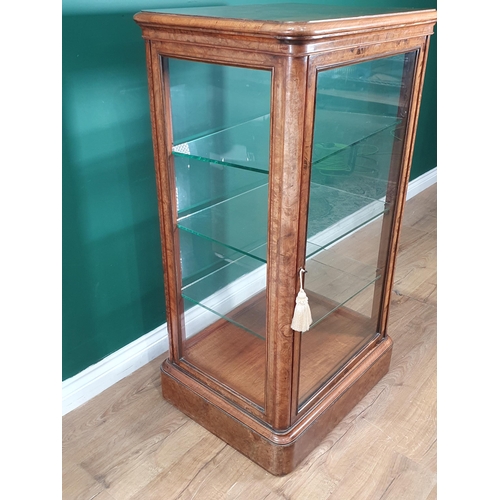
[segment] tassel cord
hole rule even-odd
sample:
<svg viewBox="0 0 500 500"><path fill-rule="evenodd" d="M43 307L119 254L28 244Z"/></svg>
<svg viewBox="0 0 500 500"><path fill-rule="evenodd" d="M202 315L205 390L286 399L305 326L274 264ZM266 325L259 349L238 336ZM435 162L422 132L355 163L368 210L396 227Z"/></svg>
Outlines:
<svg viewBox="0 0 500 500"><path fill-rule="evenodd" d="M292 320L291 328L296 331L303 332L308 331L310 326L313 323L310 308L308 302L308 298L303 288L303 273L307 272L303 268L302 267L299 271L300 284L300 288L296 298L296 303Z"/></svg>

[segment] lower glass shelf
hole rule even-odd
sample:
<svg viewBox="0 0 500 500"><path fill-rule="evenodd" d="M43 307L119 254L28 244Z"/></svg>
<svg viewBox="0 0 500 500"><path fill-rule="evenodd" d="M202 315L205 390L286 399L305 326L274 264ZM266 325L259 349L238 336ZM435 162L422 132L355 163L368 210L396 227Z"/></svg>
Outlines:
<svg viewBox="0 0 500 500"><path fill-rule="evenodd" d="M313 322L311 329L324 320L337 309L374 284L381 276L376 274L375 266L369 266L353 260L353 269L343 269L341 262L331 262L325 264L312 259L307 264L308 275L307 273L306 294L311 295L310 300ZM371 311L364 311L370 316Z"/></svg>
<svg viewBox="0 0 500 500"><path fill-rule="evenodd" d="M262 294L266 287L266 266L257 261L246 256L241 255L236 259L204 277L182 287L182 296L187 303L185 303L185 330L188 337L197 334L203 329L222 318L262 340L266 335L265 313L262 321L256 321L256 315L244 313L257 295Z"/></svg>
<svg viewBox="0 0 500 500"><path fill-rule="evenodd" d="M186 295L182 294L182 298L203 309L210 314L205 314L203 320L199 318L203 315L203 312L197 311L197 320L210 323L209 315L212 319L212 324L220 319L232 324L237 327L258 338L265 339L265 317L262 318L262 321L258 321L252 308L252 299L246 302L235 309L224 315L208 307L203 303L199 303L194 301ZM192 333L188 327L188 336ZM199 334L199 328L197 328L195 334ZM248 314L243 314L242 311L248 312Z"/></svg>
<svg viewBox="0 0 500 500"><path fill-rule="evenodd" d="M261 339L266 337L265 313L259 321L258 314L252 311L250 304L265 303L266 275L267 266L243 254L231 262L201 278L182 286L182 296L185 301L185 329L187 337L199 334L199 332L221 319L231 323L252 335ZM314 259L309 260L307 264L308 272L306 286L313 319L313 327L324 321L340 307L362 293L380 278L373 263L365 263L348 258L340 252L335 253L335 247L318 256L319 260L323 256L324 262ZM257 310L263 310L262 306L258 305Z"/></svg>

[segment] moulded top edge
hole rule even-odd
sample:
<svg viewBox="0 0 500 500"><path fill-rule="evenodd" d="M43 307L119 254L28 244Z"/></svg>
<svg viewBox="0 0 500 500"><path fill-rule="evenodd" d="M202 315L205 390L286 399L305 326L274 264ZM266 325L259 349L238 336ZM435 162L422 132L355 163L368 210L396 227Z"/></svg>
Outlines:
<svg viewBox="0 0 500 500"><path fill-rule="evenodd" d="M377 29L436 22L437 14L435 9L418 10L404 9L373 9L290 3L292 4L264 4L168 9L144 10L134 16L135 21L141 26L173 28L196 29L211 31L228 32L234 31L240 34L258 34L270 36L292 38L313 37L362 30Z"/></svg>

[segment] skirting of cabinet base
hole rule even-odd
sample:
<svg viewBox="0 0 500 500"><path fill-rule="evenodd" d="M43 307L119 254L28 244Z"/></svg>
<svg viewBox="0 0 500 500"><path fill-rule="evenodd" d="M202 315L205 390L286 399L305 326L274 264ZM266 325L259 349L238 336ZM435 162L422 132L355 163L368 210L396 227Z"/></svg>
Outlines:
<svg viewBox="0 0 500 500"><path fill-rule="evenodd" d="M387 336L379 345L372 350L314 407L301 417L295 424L285 431L277 432L234 405L199 382L167 360L163 364L161 370L163 397L188 416L237 450L274 475L284 475L290 472L319 445L324 438L380 380L389 370L392 348L392 340Z"/></svg>

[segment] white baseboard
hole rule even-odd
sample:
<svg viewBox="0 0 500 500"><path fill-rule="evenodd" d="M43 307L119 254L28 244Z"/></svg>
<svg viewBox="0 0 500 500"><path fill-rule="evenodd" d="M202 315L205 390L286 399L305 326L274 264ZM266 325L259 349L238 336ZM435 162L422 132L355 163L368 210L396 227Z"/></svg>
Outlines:
<svg viewBox="0 0 500 500"><path fill-rule="evenodd" d="M62 414L64 415L83 404L117 382L168 350L168 337L165 323L152 331L105 358L97 364L93 365L62 383ZM408 183L407 200L415 196L437 182L437 167ZM205 321L206 311L199 306L188 311L186 319L192 328L185 327L193 333L199 330ZM251 286L245 290L258 291L255 284L262 283L262 271L258 269ZM234 309L234 302L227 306Z"/></svg>
<svg viewBox="0 0 500 500"><path fill-rule="evenodd" d="M152 331L120 349L94 365L89 367L78 374L62 382L62 410L63 415L78 407L155 358L168 350L168 337L165 323Z"/></svg>
<svg viewBox="0 0 500 500"><path fill-rule="evenodd" d="M407 201L434 184L437 182L437 166L431 170L423 174L417 178L409 182L406 199Z"/></svg>

